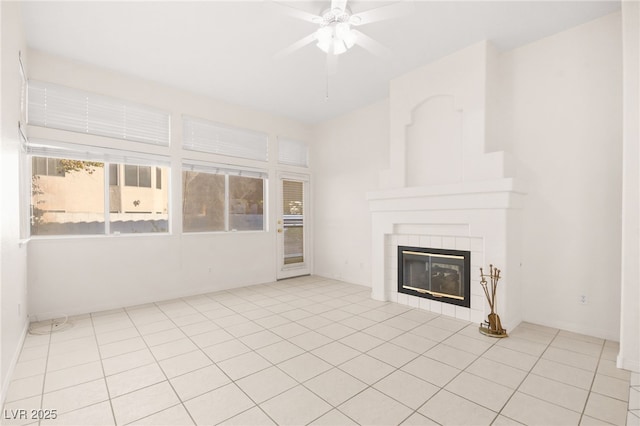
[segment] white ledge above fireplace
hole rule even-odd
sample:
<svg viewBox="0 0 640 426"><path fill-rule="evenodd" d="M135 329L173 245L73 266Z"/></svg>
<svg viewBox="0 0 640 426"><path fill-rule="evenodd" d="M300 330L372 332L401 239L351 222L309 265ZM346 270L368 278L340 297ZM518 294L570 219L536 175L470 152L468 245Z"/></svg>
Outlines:
<svg viewBox="0 0 640 426"><path fill-rule="evenodd" d="M456 208L463 209L486 208L521 208L523 196L526 192L524 185L515 178L504 178L500 179L414 187L408 187L367 192L371 212L378 211L402 211L406 210Z"/></svg>

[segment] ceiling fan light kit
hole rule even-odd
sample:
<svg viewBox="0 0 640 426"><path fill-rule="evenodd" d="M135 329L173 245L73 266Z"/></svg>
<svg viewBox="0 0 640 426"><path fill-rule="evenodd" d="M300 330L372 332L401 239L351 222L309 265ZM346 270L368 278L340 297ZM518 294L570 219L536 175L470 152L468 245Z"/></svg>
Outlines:
<svg viewBox="0 0 640 426"><path fill-rule="evenodd" d="M352 18L356 18L350 14L349 10L343 10L338 8L334 8L327 11L323 14L319 23L320 27L315 33L318 47L325 53L338 55L343 53L355 45L356 40L356 34L351 28ZM354 21L359 21L359 19L354 19Z"/></svg>

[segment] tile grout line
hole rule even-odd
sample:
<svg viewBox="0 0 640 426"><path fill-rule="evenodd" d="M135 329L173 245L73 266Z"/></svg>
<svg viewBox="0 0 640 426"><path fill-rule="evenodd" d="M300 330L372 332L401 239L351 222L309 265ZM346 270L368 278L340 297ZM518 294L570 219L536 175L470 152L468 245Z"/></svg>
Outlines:
<svg viewBox="0 0 640 426"><path fill-rule="evenodd" d="M595 368L593 376L583 407L579 420L581 424L584 415L585 417L585 412L593 390L593 386L597 377L597 373L602 355L606 343L605 339L602 344L598 358L598 361Z"/></svg>
<svg viewBox="0 0 640 426"><path fill-rule="evenodd" d="M49 332L48 339L47 352L45 364L45 369L43 375L42 392L40 396L40 409L43 409L45 390L46 380L48 369L49 358L51 349L52 340L53 326L53 321L50 326L51 327ZM41 419L38 420L38 425L41 425ZM23 347L22 349L24 349L24 345Z"/></svg>

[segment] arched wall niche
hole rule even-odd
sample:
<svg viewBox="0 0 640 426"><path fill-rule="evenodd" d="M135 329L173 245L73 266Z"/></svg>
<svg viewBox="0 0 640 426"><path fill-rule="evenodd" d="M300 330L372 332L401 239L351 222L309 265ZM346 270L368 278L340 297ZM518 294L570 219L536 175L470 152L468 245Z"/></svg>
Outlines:
<svg viewBox="0 0 640 426"><path fill-rule="evenodd" d="M453 95L440 94L428 97L413 108L411 112L411 118L405 129L405 157L406 185L410 187L456 183L463 181L463 114Z"/></svg>

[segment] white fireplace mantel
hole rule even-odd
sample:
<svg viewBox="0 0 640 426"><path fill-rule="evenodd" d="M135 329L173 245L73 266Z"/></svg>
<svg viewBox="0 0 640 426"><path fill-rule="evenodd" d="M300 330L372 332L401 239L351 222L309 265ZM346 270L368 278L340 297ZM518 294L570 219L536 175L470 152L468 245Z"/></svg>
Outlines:
<svg viewBox="0 0 640 426"><path fill-rule="evenodd" d="M369 192L367 196L372 219L372 298L379 300L391 300L462 319L480 322L486 318L488 308L479 281L479 267L488 267L491 262L501 269L504 277L499 286L497 306L503 323L508 329L515 326L521 321L520 280L520 213L524 203L525 189L521 182L513 178L419 187L409 187ZM471 250L472 299L470 308L464 308L397 293L397 245L427 245L436 248Z"/></svg>
<svg viewBox="0 0 640 426"><path fill-rule="evenodd" d="M368 192L367 196L371 212L398 211L421 209L427 210L449 208L470 209L521 208L522 196L527 192L522 182L514 178L503 178L492 180L464 182L449 184L381 190Z"/></svg>

